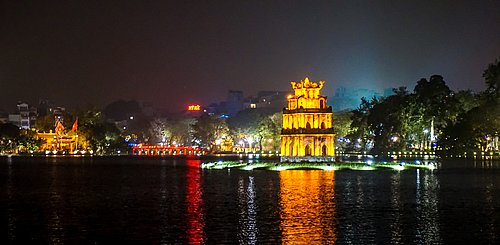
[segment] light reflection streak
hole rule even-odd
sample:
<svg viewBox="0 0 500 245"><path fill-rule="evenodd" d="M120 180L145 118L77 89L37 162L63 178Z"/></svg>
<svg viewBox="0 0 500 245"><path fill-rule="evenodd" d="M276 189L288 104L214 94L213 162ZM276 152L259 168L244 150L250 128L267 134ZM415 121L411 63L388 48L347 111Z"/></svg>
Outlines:
<svg viewBox="0 0 500 245"><path fill-rule="evenodd" d="M428 243L441 243L439 223L438 203L439 181L437 177L433 171L426 171L422 178L418 173L419 180L417 180L416 191L416 205L417 224L415 241L418 243L430 244ZM421 177L423 181L419 181Z"/></svg>
<svg viewBox="0 0 500 245"><path fill-rule="evenodd" d="M486 220L487 224L486 225L487 229L486 233L488 238L490 241L494 241L496 236L495 231L495 217L499 217L495 215L495 208L494 199L495 189L494 182L491 176L489 176L488 180L489 184L486 185L485 196L485 204L487 212L491 215L487 215L488 218Z"/></svg>
<svg viewBox="0 0 500 245"><path fill-rule="evenodd" d="M401 224L401 196L400 191L401 177L401 173L393 173L391 176L391 191L392 195L391 202L393 213L392 221L389 226L390 230L391 238L391 244L402 244L402 236L403 236ZM417 173L419 171L417 168Z"/></svg>
<svg viewBox="0 0 500 245"><path fill-rule="evenodd" d="M48 229L49 237L51 244L63 244L65 239L64 238L64 229L62 223L62 215L59 210L63 210L62 205L62 199L61 195L58 191L58 181L57 164L52 164L52 168L51 175L52 182L50 188L49 202L51 207L52 212L51 216L48 221Z"/></svg>
<svg viewBox="0 0 500 245"><path fill-rule="evenodd" d="M280 201L281 211L280 228L282 232L282 243L308 244L315 243L335 243L337 237L334 217L336 212L334 184L335 180L334 176L335 171L318 171L295 170L291 171L282 171L279 173L280 177Z"/></svg>
<svg viewBox="0 0 500 245"><path fill-rule="evenodd" d="M7 183L7 197L8 201L7 206L8 232L7 230L8 236L8 238L11 243L15 240L15 235L14 231L16 230L16 219L14 215L13 192L14 194L13 186L13 182L12 177L13 173L12 166L12 159L8 157Z"/></svg>
<svg viewBox="0 0 500 245"><path fill-rule="evenodd" d="M244 180L240 178L238 184L239 184L238 193L240 211L239 222L239 232L238 237L240 244L256 244L258 231L256 223L256 219L257 213L256 209L255 196L256 196L255 189L254 177L249 175L247 189L245 190Z"/></svg>
<svg viewBox="0 0 500 245"><path fill-rule="evenodd" d="M203 204L201 184L201 176L200 165L201 161L197 160L187 160L186 162L188 167L186 175L187 180L186 197L187 208L186 212L187 216L187 236L189 244L203 244L205 240L204 231L204 225L205 227L204 219Z"/></svg>
<svg viewBox="0 0 500 245"><path fill-rule="evenodd" d="M166 183L166 168L162 163L162 167L160 173L160 209L159 211L160 215L160 219L161 225L160 230L162 238L161 239L161 243L165 243L168 242L168 228L169 226L167 221L168 213L168 209L167 190L168 187Z"/></svg>

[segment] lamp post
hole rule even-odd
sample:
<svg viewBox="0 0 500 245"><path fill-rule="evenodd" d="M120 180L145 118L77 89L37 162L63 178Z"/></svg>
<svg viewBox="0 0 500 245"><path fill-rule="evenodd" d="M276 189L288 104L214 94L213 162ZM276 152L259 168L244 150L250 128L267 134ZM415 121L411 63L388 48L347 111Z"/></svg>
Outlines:
<svg viewBox="0 0 500 245"><path fill-rule="evenodd" d="M429 132L429 130L428 129L424 129L423 132L424 133L423 146L424 150L428 150L428 136L427 136Z"/></svg>

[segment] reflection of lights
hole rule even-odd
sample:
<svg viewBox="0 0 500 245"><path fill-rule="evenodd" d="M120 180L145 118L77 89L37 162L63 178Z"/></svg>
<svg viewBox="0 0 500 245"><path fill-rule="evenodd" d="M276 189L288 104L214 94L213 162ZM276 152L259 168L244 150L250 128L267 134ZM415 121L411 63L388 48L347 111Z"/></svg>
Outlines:
<svg viewBox="0 0 500 245"><path fill-rule="evenodd" d="M336 215L335 194L335 171L316 171L298 170L296 171L284 171L279 173L280 190L279 195L280 205L279 220L282 237L282 243L308 244L315 243L335 243L337 234L334 226L324 224L334 224Z"/></svg>
<svg viewBox="0 0 500 245"><path fill-rule="evenodd" d="M186 207L187 229L186 231L189 244L203 244L205 239L203 230L205 226L204 220L203 199L203 195L201 185L201 175L199 169L196 168L196 166L201 166L200 161L196 160L187 160L188 170L186 173L187 186L186 187L186 200L187 204Z"/></svg>
<svg viewBox="0 0 500 245"><path fill-rule="evenodd" d="M419 188L420 182L420 172L418 168L416 171L416 180L417 190Z"/></svg>
<svg viewBox="0 0 500 245"><path fill-rule="evenodd" d="M288 167L283 165L278 165L280 166L276 166L274 169L277 171L283 171L288 169Z"/></svg>
<svg viewBox="0 0 500 245"><path fill-rule="evenodd" d="M337 169L333 166L327 165L328 166L323 166L322 169L326 171L333 171Z"/></svg>

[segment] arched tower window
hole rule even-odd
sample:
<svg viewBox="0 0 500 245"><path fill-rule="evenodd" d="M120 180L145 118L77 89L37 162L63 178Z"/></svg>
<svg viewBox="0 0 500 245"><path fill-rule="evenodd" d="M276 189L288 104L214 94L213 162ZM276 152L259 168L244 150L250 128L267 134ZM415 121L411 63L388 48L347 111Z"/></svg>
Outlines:
<svg viewBox="0 0 500 245"><path fill-rule="evenodd" d="M305 150L305 156L311 156L311 147L308 145L310 144L306 145Z"/></svg>
<svg viewBox="0 0 500 245"><path fill-rule="evenodd" d="M326 156L327 154L327 149L326 145L323 145L322 148L322 156Z"/></svg>
<svg viewBox="0 0 500 245"><path fill-rule="evenodd" d="M306 129L311 129L311 125L308 121L306 124Z"/></svg>
<svg viewBox="0 0 500 245"><path fill-rule="evenodd" d="M322 122L320 127L321 129L325 129L326 127L324 122Z"/></svg>
<svg viewBox="0 0 500 245"><path fill-rule="evenodd" d="M326 100L320 100L320 108L322 109L326 108L325 101Z"/></svg>

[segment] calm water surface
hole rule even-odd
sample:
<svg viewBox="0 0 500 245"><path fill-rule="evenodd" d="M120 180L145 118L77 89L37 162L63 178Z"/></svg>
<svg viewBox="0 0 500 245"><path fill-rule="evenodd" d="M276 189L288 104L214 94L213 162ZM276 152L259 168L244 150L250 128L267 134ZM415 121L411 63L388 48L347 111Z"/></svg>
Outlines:
<svg viewBox="0 0 500 245"><path fill-rule="evenodd" d="M500 164L496 162L471 162L455 161L443 162L439 170L421 170L331 171L307 170L269 171L265 170L203 170L199 168L201 161L195 160L120 157L110 158L42 158L0 157L0 244L31 243L98 244L121 243L186 244L268 244L285 243L308 244L427 244L431 243L462 244L498 244L500 240Z"/></svg>

